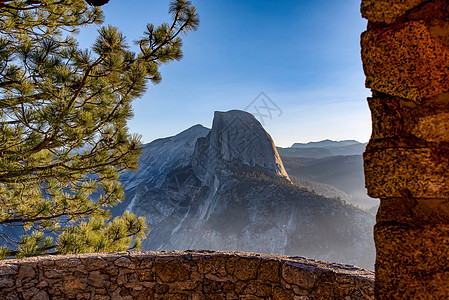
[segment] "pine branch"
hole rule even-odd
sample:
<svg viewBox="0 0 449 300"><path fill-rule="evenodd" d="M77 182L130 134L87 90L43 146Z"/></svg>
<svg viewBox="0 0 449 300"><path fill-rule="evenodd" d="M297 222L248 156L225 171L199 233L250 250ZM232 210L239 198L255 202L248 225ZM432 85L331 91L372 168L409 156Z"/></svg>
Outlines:
<svg viewBox="0 0 449 300"><path fill-rule="evenodd" d="M139 140L127 132L126 124L131 115L131 102L144 93L150 80L155 82L160 80L159 65L182 57L180 33L196 29L198 22L196 14L189 1L177 0L170 2L173 23L157 28L157 38L150 33L149 40L140 42L142 53L136 55L128 49L120 32L111 26L100 29L98 38L90 52L79 50L73 35L81 25L98 24L102 21L101 9L89 7L84 0L58 1L25 0L21 1L0 0L0 225L29 230L34 229L33 234L14 246L14 242L0 233L0 240L12 247L10 254L17 256L119 249L131 249L131 239L143 237L146 229L142 219L127 215L108 223L99 218L109 214L102 208L117 204L123 198L123 191L117 180L120 172L136 167L140 147ZM111 234L108 239L102 238L98 244L88 243L86 234ZM51 242L43 236L42 232L60 233L57 241ZM80 238L79 244L64 238ZM101 195L93 200L95 192ZM4 246L0 251L5 254Z"/></svg>

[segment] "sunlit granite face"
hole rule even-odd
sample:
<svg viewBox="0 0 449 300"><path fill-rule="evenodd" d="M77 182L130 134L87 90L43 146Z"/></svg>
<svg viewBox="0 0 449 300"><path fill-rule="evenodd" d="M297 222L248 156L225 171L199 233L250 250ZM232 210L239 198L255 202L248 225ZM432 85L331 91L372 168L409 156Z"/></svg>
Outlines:
<svg viewBox="0 0 449 300"><path fill-rule="evenodd" d="M216 169L223 169L224 164L236 161L251 167L257 167L268 176L278 176L283 177L288 180L288 176L271 137L264 129L258 120L251 114L244 111L234 110L226 112L215 112L212 128L209 134L204 138L199 140L196 145L193 157L193 166L197 173L206 180L211 180L211 176L216 173Z"/></svg>

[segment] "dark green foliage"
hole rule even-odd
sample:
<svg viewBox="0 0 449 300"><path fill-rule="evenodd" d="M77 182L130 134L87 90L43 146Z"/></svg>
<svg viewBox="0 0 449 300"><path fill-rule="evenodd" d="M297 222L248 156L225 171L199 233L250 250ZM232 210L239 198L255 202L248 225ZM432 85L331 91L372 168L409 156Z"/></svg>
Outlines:
<svg viewBox="0 0 449 300"><path fill-rule="evenodd" d="M328 184L317 182L311 180L293 176L289 175L290 179L294 185L305 188L308 190L328 198L335 199L341 199L341 201L346 201L351 199L351 196L347 194L333 186Z"/></svg>
<svg viewBox="0 0 449 300"><path fill-rule="evenodd" d="M86 1L89 5L96 6L100 6L104 5L110 1L108 0L86 0Z"/></svg>
<svg viewBox="0 0 449 300"><path fill-rule="evenodd" d="M146 228L143 219L128 214L108 222L109 215L108 208L123 200L123 189L117 180L121 171L137 168L137 159L141 152L140 137L128 132L127 122L132 116L131 102L145 93L149 81L156 83L160 81L159 65L182 58L180 34L196 29L199 22L195 9L189 1L177 0L170 4L171 23L157 26L149 24L144 38L137 42L141 53L132 53L118 29L109 25L98 30L99 36L90 50L80 49L74 37L81 25L102 24L103 16L99 7L91 7L83 0L39 0L33 1L7 0L0 3L0 228L0 236L3 241L2 256L30 256L48 253L74 253L98 251L118 251L138 247L140 238L145 237ZM22 229L26 234L16 241L4 233L7 226Z"/></svg>

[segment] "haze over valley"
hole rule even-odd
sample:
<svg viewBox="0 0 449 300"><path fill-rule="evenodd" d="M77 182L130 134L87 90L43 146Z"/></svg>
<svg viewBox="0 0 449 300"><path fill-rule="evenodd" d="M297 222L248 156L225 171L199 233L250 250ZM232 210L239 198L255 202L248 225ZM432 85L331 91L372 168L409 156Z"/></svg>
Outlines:
<svg viewBox="0 0 449 300"><path fill-rule="evenodd" d="M212 129L196 125L172 137L158 139L144 146L138 171L125 173L120 178L124 186L126 198L124 202L111 210L115 216L128 209L137 215L146 217L151 230L143 244L143 250L176 250L191 249L236 250L291 255L353 264L372 269L375 257L372 231L375 216L369 212L378 204L364 194L361 154L365 145L354 141L346 141L339 143L328 141L310 144L296 144L289 148L276 148L272 139L253 115L243 111L234 110L226 112L215 112Z"/></svg>

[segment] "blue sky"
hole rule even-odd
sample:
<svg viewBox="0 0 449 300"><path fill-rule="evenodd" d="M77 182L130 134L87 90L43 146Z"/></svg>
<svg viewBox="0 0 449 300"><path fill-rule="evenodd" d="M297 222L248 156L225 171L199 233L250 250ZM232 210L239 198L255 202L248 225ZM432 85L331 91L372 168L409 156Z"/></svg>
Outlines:
<svg viewBox="0 0 449 300"><path fill-rule="evenodd" d="M163 81L159 84L150 86L145 96L134 102L134 118L129 124L131 131L142 134L144 142L172 135L198 123L210 128L214 110L244 109L257 115L257 108L260 114L258 118L279 146L289 146L295 142L317 141L328 138L336 140L353 139L366 142L370 134L370 115L366 101L369 91L364 88L364 78L360 58L359 38L366 25L359 12L360 0L296 0L292 1L256 0L193 0L201 19L199 30L184 37L184 58L161 67ZM169 20L168 9L169 0L135 0L129 1L111 0L103 8L106 18L106 24L117 26L127 37L129 43L141 36L147 23L151 22L156 25ZM94 39L94 28L89 28L80 35L82 45L87 45ZM262 97L256 98L263 91Z"/></svg>

